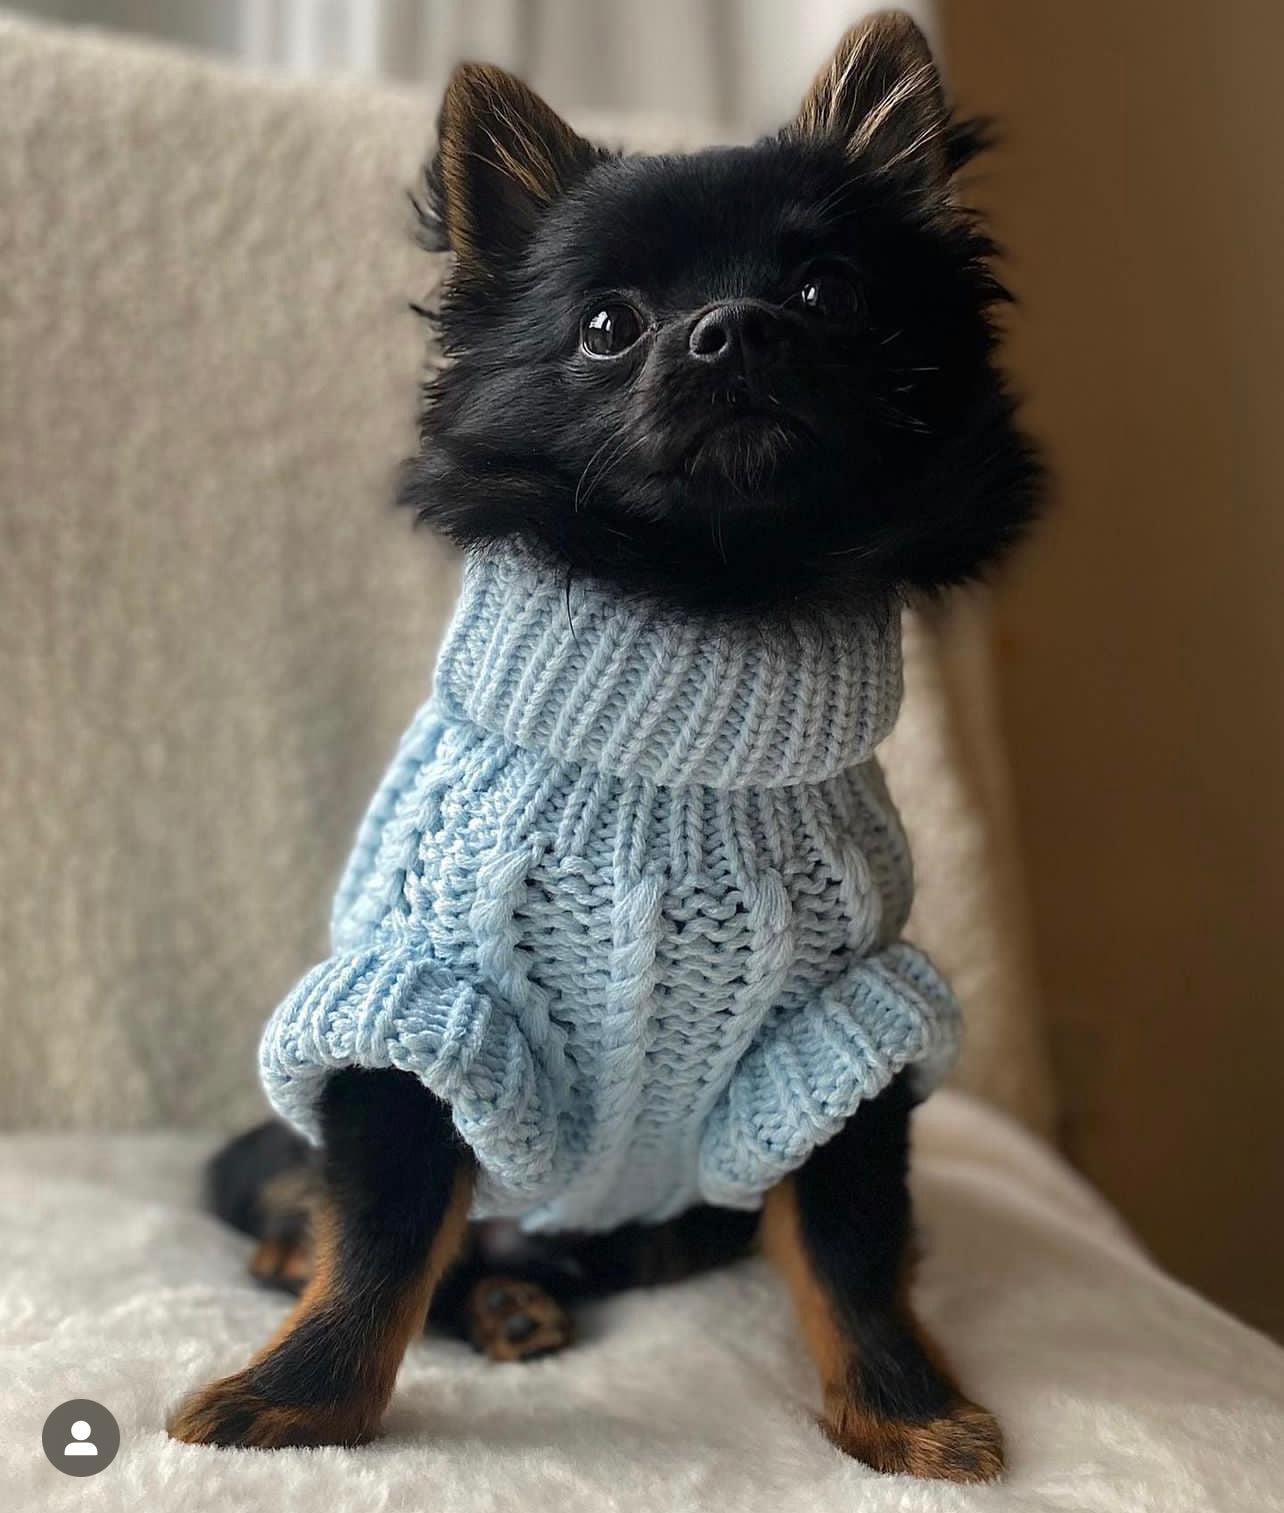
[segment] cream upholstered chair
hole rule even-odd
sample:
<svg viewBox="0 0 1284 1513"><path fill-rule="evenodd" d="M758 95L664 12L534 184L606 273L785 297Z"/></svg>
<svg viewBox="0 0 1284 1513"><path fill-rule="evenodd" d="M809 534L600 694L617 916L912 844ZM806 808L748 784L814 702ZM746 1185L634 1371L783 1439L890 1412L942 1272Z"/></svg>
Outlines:
<svg viewBox="0 0 1284 1513"><path fill-rule="evenodd" d="M769 1282L755 1268L609 1309L611 1330L538 1376L540 1395L451 1351L413 1352L391 1442L365 1458L291 1459L206 1458L160 1439L164 1403L260 1339L277 1304L242 1285L240 1242L195 1213L196 1170L209 1136L259 1115L253 1049L264 1014L321 950L329 893L366 796L425 685L455 579L450 559L388 506L392 468L409 447L424 331L406 305L431 296L443 268L411 247L402 202L429 134L431 103L399 94L248 79L162 52L0 21L0 968L0 1124L12 1131L0 1151L2 1337L18 1351L0 1402L0 1443L68 1395L91 1395L116 1410L126 1431L114 1496L192 1507L251 1506L305 1486L337 1507L369 1505L368 1485L411 1489L428 1473L452 1509L502 1505L511 1484L539 1507L845 1507L857 1485L873 1509L887 1486L832 1456L805 1419L810 1383ZM935 1242L923 1299L979 1393L1009 1417L1018 1498L1091 1461L1094 1488L1184 1438L1180 1472L1231 1453L1204 1420L1146 1396L1147 1373L1202 1352L1189 1392L1255 1402L1245 1433L1264 1435L1268 1348L1151 1271L1107 1212L1047 1153L979 1106L945 1095L924 1113L923 1205ZM908 632L910 697L887 763L911 830L922 881L911 932L956 979L971 1030L959 1083L1033 1127L1047 1129L1050 1108L989 684L984 607L975 601ZM1102 1276L1127 1349L1098 1378L1066 1361ZM1164 1325L1138 1372L1125 1325L1140 1314ZM1089 1449L1068 1431L1101 1437L1100 1404L1115 1403L1126 1429ZM680 141L683 133L607 127L637 143ZM16 1505L41 1507L39 1480L27 1480Z"/></svg>

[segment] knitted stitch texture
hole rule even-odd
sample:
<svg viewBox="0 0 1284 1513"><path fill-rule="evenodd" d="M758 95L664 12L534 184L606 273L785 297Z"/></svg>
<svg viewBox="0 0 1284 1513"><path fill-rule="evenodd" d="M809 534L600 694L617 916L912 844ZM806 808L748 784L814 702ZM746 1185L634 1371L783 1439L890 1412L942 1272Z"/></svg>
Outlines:
<svg viewBox="0 0 1284 1513"><path fill-rule="evenodd" d="M748 1209L906 1066L924 1092L943 1076L957 1048L958 1006L923 954L898 940L913 893L908 848L873 752L894 724L901 696L900 630L896 613L729 626L700 623L581 582L570 590L548 570L512 554L473 557L437 667L432 697L415 718L367 814L334 904L331 957L305 977L269 1022L260 1051L263 1082L277 1112L315 1139L319 1088L336 1067L401 1067L445 1100L480 1166L474 1216L519 1216L528 1229L596 1229L669 1217L698 1201Z"/></svg>

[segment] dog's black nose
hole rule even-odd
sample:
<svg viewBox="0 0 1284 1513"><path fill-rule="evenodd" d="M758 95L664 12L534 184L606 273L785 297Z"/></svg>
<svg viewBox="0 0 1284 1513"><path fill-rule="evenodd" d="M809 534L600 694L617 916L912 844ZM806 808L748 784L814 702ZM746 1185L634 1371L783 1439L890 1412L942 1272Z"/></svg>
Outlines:
<svg viewBox="0 0 1284 1513"><path fill-rule="evenodd" d="M783 323L777 309L760 301L743 300L719 305L707 311L694 322L689 334L689 352L693 359L711 366L749 368L761 362L779 343L783 330Z"/></svg>

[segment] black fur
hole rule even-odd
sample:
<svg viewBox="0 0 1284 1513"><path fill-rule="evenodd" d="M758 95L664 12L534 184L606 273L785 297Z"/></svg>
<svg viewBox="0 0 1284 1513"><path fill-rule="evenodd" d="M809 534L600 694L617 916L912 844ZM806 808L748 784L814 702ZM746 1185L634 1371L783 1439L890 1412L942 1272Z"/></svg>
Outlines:
<svg viewBox="0 0 1284 1513"><path fill-rule="evenodd" d="M855 1398L881 1417L899 1420L928 1420L947 1412L955 1392L929 1360L909 1326L901 1302L913 1242L910 1199L908 1190L909 1122L914 1099L904 1073L876 1098L861 1104L836 1138L816 1150L794 1179L801 1243L813 1270L832 1302L838 1326L852 1347L852 1390Z"/></svg>
<svg viewBox="0 0 1284 1513"><path fill-rule="evenodd" d="M470 1324L465 1302L476 1283L493 1275L533 1282L565 1305L603 1297L625 1290L673 1282L732 1262L750 1253L756 1236L758 1215L697 1205L665 1225L632 1224L602 1234L520 1238L510 1224L474 1224L462 1252L433 1294L427 1323L454 1334L466 1334ZM305 1241L322 1187L321 1154L280 1121L268 1121L231 1140L212 1157L206 1169L207 1206L223 1221L256 1239L287 1235ZM393 1079L391 1116L400 1135L410 1135L405 1105L427 1104L418 1116L430 1122L423 1131L435 1142L454 1143L450 1125L432 1095L405 1082L401 1074L347 1074L328 1097L327 1126L335 1136L343 1192L359 1191L364 1178L341 1153L359 1148L368 1129L368 1103L388 1078ZM303 1279L296 1275L272 1284L288 1291L299 1291ZM353 1098L354 1087L366 1096Z"/></svg>
<svg viewBox="0 0 1284 1513"><path fill-rule="evenodd" d="M321 1180L318 1156L302 1137L279 1121L267 1121L234 1138L211 1158L205 1170L205 1199L210 1210L226 1224L251 1237L261 1238L302 1217L296 1200L304 1181ZM284 1210L273 1205L274 1186L284 1177L294 1178L290 1185L291 1205Z"/></svg>
<svg viewBox="0 0 1284 1513"><path fill-rule="evenodd" d="M945 182L926 195L920 182L851 158L841 142L789 128L754 145L679 156L627 157L564 149L557 188L478 276L475 246L459 259L435 319L449 363L426 385L420 453L406 465L399 498L444 535L465 546L517 539L576 576L587 575L697 611L764 611L939 589L981 575L1018 540L1036 511L1042 475L1033 448L1014 423L1014 402L995 364L994 308L1009 297L993 271L994 245L977 219L952 203ZM766 362L727 375L690 360L688 330L709 305L733 299L759 300L780 324L779 343ZM650 326L630 354L606 363L583 354L579 339L583 316L608 297L627 297ZM441 159L471 104L442 114L443 143L428 170L420 216L425 244L441 245L452 207ZM814 269L839 268L855 283L856 308L842 319L815 318L797 306L797 289ZM990 139L984 122L949 122L942 155L947 175L962 166ZM466 192L486 203L487 185L471 183Z"/></svg>
<svg viewBox="0 0 1284 1513"><path fill-rule="evenodd" d="M339 1402L354 1389L376 1320L393 1311L401 1294L422 1272L449 1205L460 1169L473 1158L454 1132L448 1109L408 1073L344 1068L327 1079L320 1102L325 1186L337 1240L329 1307L304 1318L277 1348L249 1370L249 1386L267 1401L301 1407Z"/></svg>

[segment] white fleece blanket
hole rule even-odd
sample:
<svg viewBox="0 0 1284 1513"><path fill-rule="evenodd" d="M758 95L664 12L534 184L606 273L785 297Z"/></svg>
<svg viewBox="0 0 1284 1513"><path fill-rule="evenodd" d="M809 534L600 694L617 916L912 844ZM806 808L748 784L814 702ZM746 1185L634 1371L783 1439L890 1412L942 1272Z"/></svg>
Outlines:
<svg viewBox="0 0 1284 1513"><path fill-rule="evenodd" d="M182 1390L241 1364L279 1320L284 1300L254 1289L243 1275L248 1244L196 1209L197 1167L209 1141L188 1135L15 1135L0 1141L0 1509L205 1512L243 1510L579 1513L932 1513L969 1508L1034 1513L1269 1513L1284 1506L1284 1353L1155 1270L1103 1204L1059 1160L1010 1122L962 1096L942 1093L919 1116L916 1180L927 1252L918 1289L924 1316L952 1353L966 1385L1004 1420L1012 1465L1004 1484L972 1489L879 1476L833 1451L812 1424L818 1396L780 1288L759 1262L666 1290L630 1295L586 1313L583 1341L564 1356L522 1366L491 1366L458 1344L430 1339L411 1347L381 1442L359 1451L211 1451L168 1442L160 1425ZM116 1462L90 1481L63 1477L41 1454L40 1427L51 1408L74 1396L102 1401L118 1417L123 1437Z"/></svg>

